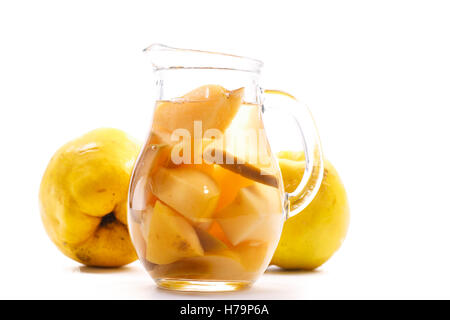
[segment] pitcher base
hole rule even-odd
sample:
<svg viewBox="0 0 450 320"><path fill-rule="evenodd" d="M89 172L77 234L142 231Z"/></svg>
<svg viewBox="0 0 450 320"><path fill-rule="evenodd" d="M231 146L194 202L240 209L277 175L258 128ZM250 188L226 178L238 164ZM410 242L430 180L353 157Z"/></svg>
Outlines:
<svg viewBox="0 0 450 320"><path fill-rule="evenodd" d="M224 292L235 291L245 289L250 287L254 283L251 281L216 281L198 280L176 279L161 279L157 279L155 280L159 288L177 291L188 292Z"/></svg>

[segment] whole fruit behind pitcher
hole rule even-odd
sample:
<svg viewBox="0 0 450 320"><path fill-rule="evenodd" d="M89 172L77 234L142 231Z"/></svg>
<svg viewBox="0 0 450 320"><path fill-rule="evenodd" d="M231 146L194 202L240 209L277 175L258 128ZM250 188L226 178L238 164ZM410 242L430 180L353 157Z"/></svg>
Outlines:
<svg viewBox="0 0 450 320"><path fill-rule="evenodd" d="M320 266L328 260L340 247L345 238L348 229L350 216L347 195L343 184L336 170L329 161L325 159L323 179L319 191L313 200L303 211L287 220L284 225L281 237L271 263L285 269L295 269L312 270ZM286 192L293 192L301 181L305 168L305 158L302 152L285 151L278 153L279 163ZM289 205L295 208L295 202Z"/></svg>
<svg viewBox="0 0 450 320"><path fill-rule="evenodd" d="M127 192L132 169L139 152L140 146L122 131L115 129L97 129L67 143L56 152L50 161L42 179L39 195L42 220L48 235L53 242L64 254L72 259L89 266L108 267L118 267L129 263L137 259L136 253L129 236L127 225Z"/></svg>

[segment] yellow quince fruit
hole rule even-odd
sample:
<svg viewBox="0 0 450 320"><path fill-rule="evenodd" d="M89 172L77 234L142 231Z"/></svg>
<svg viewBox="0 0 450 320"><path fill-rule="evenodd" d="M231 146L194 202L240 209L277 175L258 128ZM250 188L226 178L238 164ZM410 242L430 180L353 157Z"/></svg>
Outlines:
<svg viewBox="0 0 450 320"><path fill-rule="evenodd" d="M94 130L66 144L57 151L51 159L42 179L39 195L41 215L46 232L57 247L67 256L87 266L114 267L125 265L137 259L136 253L129 236L127 225L127 201L128 187L132 170L141 146L121 131L116 129L103 128Z"/></svg>
<svg viewBox="0 0 450 320"><path fill-rule="evenodd" d="M336 170L329 161L325 160L323 181L317 194L311 203L300 213L290 218L285 222L280 240L271 264L287 269L297 269L312 270L322 265L339 249L347 233L350 217L348 200L344 186ZM301 181L305 168L304 154L297 152L286 151L278 153L279 163L286 192L293 192ZM295 207L295 203L291 203L291 207Z"/></svg>

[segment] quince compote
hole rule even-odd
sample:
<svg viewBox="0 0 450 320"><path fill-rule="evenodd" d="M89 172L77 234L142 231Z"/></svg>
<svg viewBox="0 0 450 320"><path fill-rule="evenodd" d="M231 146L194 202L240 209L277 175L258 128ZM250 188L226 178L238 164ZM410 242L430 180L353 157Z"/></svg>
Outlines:
<svg viewBox="0 0 450 320"><path fill-rule="evenodd" d="M168 101L158 101L155 108L152 130L136 165L130 190L129 205L129 222L132 239L139 257L150 274L161 286L172 287L178 283L193 281L212 281L235 282L243 286L251 283L267 268L280 236L283 220L282 186L276 163L272 155L262 126L260 105L243 102L244 88L229 91L218 85L207 85L196 89L180 98Z"/></svg>

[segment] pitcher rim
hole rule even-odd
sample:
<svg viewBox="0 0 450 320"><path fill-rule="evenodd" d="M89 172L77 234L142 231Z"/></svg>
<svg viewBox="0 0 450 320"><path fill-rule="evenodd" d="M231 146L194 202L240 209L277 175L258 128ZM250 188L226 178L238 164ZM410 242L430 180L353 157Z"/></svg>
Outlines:
<svg viewBox="0 0 450 320"><path fill-rule="evenodd" d="M262 61L254 58L221 52L193 49L173 47L158 43L154 43L142 50L144 53L155 54L163 52L179 53L187 55L191 54L206 57L213 57L217 59L217 62L207 61L211 59L202 59L202 62L197 62L190 65L187 63L172 63L167 56L161 58L161 60L168 60L166 61L161 61L157 62L157 57L152 58L152 64L155 71L163 70L184 69L202 69L225 70L229 70L242 71L254 73L259 73L264 65ZM218 59L223 59L220 62Z"/></svg>

